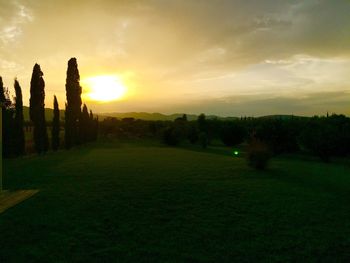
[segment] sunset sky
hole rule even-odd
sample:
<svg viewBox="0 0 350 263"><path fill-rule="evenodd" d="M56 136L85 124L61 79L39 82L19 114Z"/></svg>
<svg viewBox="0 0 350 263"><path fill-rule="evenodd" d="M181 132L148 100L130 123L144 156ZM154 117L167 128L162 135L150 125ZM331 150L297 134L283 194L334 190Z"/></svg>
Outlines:
<svg viewBox="0 0 350 263"><path fill-rule="evenodd" d="M215 114L225 116L281 114L310 115L332 112L350 115L350 1L346 0L154 0L145 1L137 0L83 1L71 0L0 0L0 75L13 94L13 79L17 77L22 87L25 105L29 105L29 87L32 70L35 63L40 63L46 84L46 107L52 107L53 95L57 94L60 106L64 108L65 96L65 75L69 58L77 57L82 87L86 92L89 79L98 76L115 76L127 91L120 99L102 103L93 100L85 94L84 98L88 106L96 112L119 112L140 111L170 113L178 112Z"/></svg>

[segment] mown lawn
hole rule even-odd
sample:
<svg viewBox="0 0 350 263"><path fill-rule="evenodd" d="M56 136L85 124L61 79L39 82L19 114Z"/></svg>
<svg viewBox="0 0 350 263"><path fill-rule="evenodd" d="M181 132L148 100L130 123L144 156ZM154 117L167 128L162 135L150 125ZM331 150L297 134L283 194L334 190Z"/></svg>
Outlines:
<svg viewBox="0 0 350 263"><path fill-rule="evenodd" d="M146 143L104 143L93 144L68 151L62 151L38 157L34 156L4 161L4 184L6 189L41 189L37 195L0 215L0 262L201 262L350 262L350 167L342 164L327 164L288 157L274 158L268 171L260 172L247 168L244 157L232 157L228 149L211 149L204 151L197 149L172 148Z"/></svg>

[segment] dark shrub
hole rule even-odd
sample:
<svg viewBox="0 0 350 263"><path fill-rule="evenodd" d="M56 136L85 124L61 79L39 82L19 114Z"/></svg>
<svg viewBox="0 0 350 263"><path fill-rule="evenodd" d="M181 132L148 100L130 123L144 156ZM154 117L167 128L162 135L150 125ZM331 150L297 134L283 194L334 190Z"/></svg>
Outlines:
<svg viewBox="0 0 350 263"><path fill-rule="evenodd" d="M163 133L163 142L168 145L173 146L174 146L178 145L180 141L180 137L178 133L177 135L176 129L173 127L169 127L165 129Z"/></svg>
<svg viewBox="0 0 350 263"><path fill-rule="evenodd" d="M198 138L199 136L197 127L195 125L191 125L189 129L187 137L191 144L195 144L198 140L200 138Z"/></svg>
<svg viewBox="0 0 350 263"><path fill-rule="evenodd" d="M256 138L267 143L273 153L276 154L294 152L298 150L299 148L297 141L299 131L297 123L293 120L288 120L272 119L270 120L263 120L256 128Z"/></svg>
<svg viewBox="0 0 350 263"><path fill-rule="evenodd" d="M259 170L265 170L271 157L271 154L267 144L259 140L255 139L253 139L250 143L247 150L247 158L248 164L249 166Z"/></svg>
<svg viewBox="0 0 350 263"><path fill-rule="evenodd" d="M208 142L208 137L206 133L204 132L200 132L198 137L200 145L203 147L201 148L205 148L203 149L207 148Z"/></svg>
<svg viewBox="0 0 350 263"><path fill-rule="evenodd" d="M237 123L231 123L233 124L228 124L224 126L221 130L220 137L223 143L227 146L235 146L243 142L245 138L246 133L244 128L240 125Z"/></svg>
<svg viewBox="0 0 350 263"><path fill-rule="evenodd" d="M331 158L337 151L337 143L339 135L337 131L337 127L330 122L329 119L324 118L320 118L314 117L316 118L311 119L304 129L302 134L300 140L304 147L305 147L311 151L320 158L323 162L329 162Z"/></svg>

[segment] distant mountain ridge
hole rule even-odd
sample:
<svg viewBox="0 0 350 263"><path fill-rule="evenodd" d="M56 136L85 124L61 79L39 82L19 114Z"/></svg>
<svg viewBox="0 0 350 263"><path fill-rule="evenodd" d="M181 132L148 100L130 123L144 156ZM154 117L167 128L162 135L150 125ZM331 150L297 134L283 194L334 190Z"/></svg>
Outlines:
<svg viewBox="0 0 350 263"><path fill-rule="evenodd" d="M159 120L160 121L172 121L178 118L183 116L184 113L176 113L167 115L167 114L158 113L136 112L131 112L119 113L113 112L115 113L105 113L93 114L98 116L100 121L108 117L112 117L120 119L125 118L131 118L144 120L155 121ZM289 119L295 117L301 118L301 116L287 115L268 115L266 116L257 117L257 118L276 119ZM222 120L236 120L240 118L236 117L224 117L213 115L205 115L209 119L214 119L216 118ZM46 121L51 121L53 117L53 109L49 108L45 108L45 113ZM24 117L25 121L30 121L29 114L29 107L25 106L23 108ZM189 121L197 120L199 115L191 114L186 114ZM65 115L65 110L60 110L60 118L63 122Z"/></svg>
<svg viewBox="0 0 350 263"><path fill-rule="evenodd" d="M98 114L100 119L103 119L109 117L120 118L118 119L126 118L130 118L146 120L154 121L159 120L168 121L172 121L183 116L185 114L186 114L187 118L187 120L192 121L197 119L199 115L192 114L180 113L168 114L170 115L159 113L135 112L128 112L126 113L102 113ZM206 115L206 118L211 119L216 119L214 118L230 120L231 119L238 119L235 117L222 117L214 115Z"/></svg>
<svg viewBox="0 0 350 263"><path fill-rule="evenodd" d="M103 113L99 114L99 118L103 119L107 117L112 117L121 119L124 118L130 118L146 120L150 120L154 121L159 120L168 120L170 121L183 116L183 114L177 113L168 115L160 113L156 113L138 112L127 112L125 113ZM196 120L198 116L190 114L186 114L188 120Z"/></svg>
<svg viewBox="0 0 350 263"><path fill-rule="evenodd" d="M45 118L48 122L52 121L53 117L53 109L47 108L45 108ZM29 111L29 107L27 106L23 106L23 110L24 120L26 121L30 121ZM65 110L60 110L60 119L63 120L64 120L65 112Z"/></svg>

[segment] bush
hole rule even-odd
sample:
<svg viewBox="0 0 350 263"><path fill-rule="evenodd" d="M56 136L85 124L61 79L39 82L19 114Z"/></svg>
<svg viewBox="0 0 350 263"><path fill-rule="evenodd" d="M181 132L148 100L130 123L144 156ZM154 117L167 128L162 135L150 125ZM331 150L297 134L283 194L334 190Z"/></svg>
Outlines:
<svg viewBox="0 0 350 263"><path fill-rule="evenodd" d="M195 144L198 140L199 138L198 131L196 127L197 126L191 125L189 129L187 137L191 144Z"/></svg>
<svg viewBox="0 0 350 263"><path fill-rule="evenodd" d="M176 129L173 128L173 127L169 127L165 129L163 133L163 142L168 145L173 146L174 146L178 145L180 141L180 137L179 134L176 133Z"/></svg>
<svg viewBox="0 0 350 263"><path fill-rule="evenodd" d="M229 124L231 125L226 125L222 128L220 133L220 137L223 143L227 146L235 146L243 142L245 138L246 133L244 128L241 126L237 124Z"/></svg>
<svg viewBox="0 0 350 263"><path fill-rule="evenodd" d="M312 118L306 126L300 138L301 141L304 146L311 151L316 155L324 162L330 162L332 155L335 155L336 150L337 146L337 142L339 135L335 126L330 123L328 119L324 118L318 119L320 118Z"/></svg>
<svg viewBox="0 0 350 263"><path fill-rule="evenodd" d="M299 128L295 120L285 120L274 119L270 120L263 120L256 128L256 138L267 143L273 154L277 154L294 152L299 150L299 145L298 147L297 139L299 131Z"/></svg>
<svg viewBox="0 0 350 263"><path fill-rule="evenodd" d="M263 142L256 139L253 139L248 146L247 157L248 164L249 166L259 170L265 170L271 157L271 154L269 149L266 143Z"/></svg>
<svg viewBox="0 0 350 263"><path fill-rule="evenodd" d="M198 137L200 144L204 149L207 148L208 142L208 137L206 133L205 132L201 132Z"/></svg>

